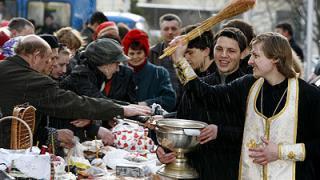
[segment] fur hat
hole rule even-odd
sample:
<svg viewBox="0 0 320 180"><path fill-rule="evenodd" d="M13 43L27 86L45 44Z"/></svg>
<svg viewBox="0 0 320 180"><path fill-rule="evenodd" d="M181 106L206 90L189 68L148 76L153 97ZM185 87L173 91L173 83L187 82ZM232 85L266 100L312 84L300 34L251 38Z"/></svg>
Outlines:
<svg viewBox="0 0 320 180"><path fill-rule="evenodd" d="M144 51L146 56L150 55L149 54L149 46L148 35L143 31L138 29L134 29L130 31L129 31L125 36L122 41L122 46L123 44L125 54L128 54L128 52L130 45L134 42L138 42L142 47Z"/></svg>

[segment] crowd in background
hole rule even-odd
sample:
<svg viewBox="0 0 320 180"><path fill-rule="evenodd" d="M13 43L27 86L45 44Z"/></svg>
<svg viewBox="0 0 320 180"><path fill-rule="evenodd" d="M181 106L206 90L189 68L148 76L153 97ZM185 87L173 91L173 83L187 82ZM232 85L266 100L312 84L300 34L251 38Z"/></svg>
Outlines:
<svg viewBox="0 0 320 180"><path fill-rule="evenodd" d="M305 173L312 179L319 176L318 171L308 167L316 167L315 159L320 159L314 152L319 148L319 137L317 133L311 138L309 134L320 124L307 119L308 108L317 117L319 104L313 101L319 99L319 90L300 79L302 72L303 52L293 39L293 28L288 22L276 25L275 34L257 37L252 26L248 23L238 19L226 21L218 32L206 31L200 36L192 40L177 54L159 59L165 49L171 42L193 30L197 25L183 27L183 23L176 14L164 14L159 20L162 41L152 46L149 43L148 33L138 29L129 29L126 25L112 23L102 12L95 12L86 27L80 32L70 27L59 28L52 21L51 17L46 18L47 26L38 31L29 20L22 18L13 18L1 28L0 36L1 56L0 68L6 68L6 73L0 73L0 83L19 83L26 84L18 91L21 96L13 94L16 88L9 85L1 87L0 106L4 115L10 115L14 103L29 101L38 109L36 139L44 144L49 142L43 134L58 134L57 140L62 141L62 146L71 147L69 143L71 136L76 135L82 140L97 137L102 138L105 144L113 144L109 129L115 125L112 117L150 114L150 108L155 105L160 105L164 112L176 112L176 118L202 121L216 126L209 126L200 136L201 146L189 154L191 164L198 172L201 179L236 179L239 175L239 163L244 162L239 158L248 151L242 150L244 131L247 108L251 90L258 78L254 75L260 67L258 60L262 50L266 55L270 50L260 49L260 42L267 43L268 38L288 42L288 49L283 51L290 54L290 64L281 61L282 56L269 58L280 59L275 64L284 80L274 86L264 74L260 76L271 84L260 82L259 87L263 87L266 93L262 95L258 92L255 100L266 106L255 108L264 116L269 118L280 112L290 97L282 99L290 90L285 90L290 79L298 79L301 92L309 94L303 97L299 94L299 106L298 141L302 143L314 140L315 144L305 144L308 157L297 159L297 180ZM174 154L169 154L160 148L157 152L162 163L172 162L175 158ZM181 75L188 66L195 74L182 80L179 71L180 64L182 69ZM126 107L130 106L143 111L133 113L123 110L121 106ZM8 136L9 131L2 126L0 140ZM287 65L289 75L279 70ZM263 104L261 95L270 100L267 104ZM105 106L104 112L97 110L99 106ZM319 73L317 68L312 78L316 78ZM24 76L23 81L18 81L18 75ZM34 95L38 89L43 89L39 95ZM24 97L24 92L30 91L31 95ZM34 75L34 70L42 76ZM15 76L6 77L15 72ZM41 96L43 99L32 100ZM258 156L250 155L259 160ZM262 140L266 145L268 140ZM313 102L314 108L309 107ZM2 146L6 146L4 140Z"/></svg>

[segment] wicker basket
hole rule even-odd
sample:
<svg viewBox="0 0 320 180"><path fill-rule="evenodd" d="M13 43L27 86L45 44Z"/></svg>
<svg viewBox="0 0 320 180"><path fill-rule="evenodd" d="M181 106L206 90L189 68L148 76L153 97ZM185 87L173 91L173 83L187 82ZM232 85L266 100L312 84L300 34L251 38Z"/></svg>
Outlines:
<svg viewBox="0 0 320 180"><path fill-rule="evenodd" d="M26 149L30 148L30 152L32 152L33 138L33 131L35 124L35 108L31 106L18 106L14 108L14 110L13 115L16 115L14 116L10 116L4 117L0 119L0 123L5 120L11 120L12 122L12 126L14 126L10 129L16 132L12 133L11 134L11 145L12 145L16 144L16 148L13 149ZM30 176L26 175L20 168L19 171L12 171L8 174L18 179L35 179L35 177ZM19 152L19 153L23 151L23 150L12 150L12 154L15 151ZM39 156L42 156L40 155L35 155L37 160L39 160ZM33 129L29 127L32 125ZM41 168L43 169L43 165Z"/></svg>
<svg viewBox="0 0 320 180"><path fill-rule="evenodd" d="M21 105L15 106L13 112L13 116L21 119L29 126L21 125L23 124L15 119L12 119L11 130L11 149L25 149L31 147L32 145L29 140L32 139L32 135L31 136L30 137L30 132L28 132L28 127L30 128L31 132L33 134L34 133L35 125L35 111L36 109L34 107L27 104L23 104Z"/></svg>
<svg viewBox="0 0 320 180"><path fill-rule="evenodd" d="M14 120L19 122L19 123L24 125L24 126L27 130L27 135L28 133L27 137L30 139L28 139L28 143L23 144L25 145L29 145L29 146L25 148L29 148L30 146L30 153L32 150L33 138L33 134L31 128L29 126L24 120L14 116L6 116L8 117L4 117L0 119L0 123L5 120ZM12 136L11 139L13 138Z"/></svg>
<svg viewBox="0 0 320 180"><path fill-rule="evenodd" d="M4 117L0 119L0 123L5 120L10 120L15 121L20 123L18 124L23 124L26 129L27 129L29 140L29 144L32 145L33 143L33 135L31 130L29 126L24 120L19 118L20 117L10 116L6 116L8 117ZM21 173L17 171L12 171L12 173L7 174L5 171L4 174L5 174L9 177L13 177L15 180L15 178L22 179L33 179L25 176ZM30 147L30 152L32 152L32 146L30 146L26 148L28 148ZM13 138L12 136L11 139Z"/></svg>

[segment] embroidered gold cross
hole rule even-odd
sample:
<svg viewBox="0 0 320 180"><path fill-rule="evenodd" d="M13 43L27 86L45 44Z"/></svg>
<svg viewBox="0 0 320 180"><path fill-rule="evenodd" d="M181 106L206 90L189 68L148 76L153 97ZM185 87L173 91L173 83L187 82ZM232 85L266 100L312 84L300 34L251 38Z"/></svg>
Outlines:
<svg viewBox="0 0 320 180"><path fill-rule="evenodd" d="M294 160L296 156L293 151L290 151L287 156L288 158L292 160L293 158Z"/></svg>
<svg viewBox="0 0 320 180"><path fill-rule="evenodd" d="M248 143L245 145L249 148L256 148L257 146L257 144L254 139L250 139Z"/></svg>

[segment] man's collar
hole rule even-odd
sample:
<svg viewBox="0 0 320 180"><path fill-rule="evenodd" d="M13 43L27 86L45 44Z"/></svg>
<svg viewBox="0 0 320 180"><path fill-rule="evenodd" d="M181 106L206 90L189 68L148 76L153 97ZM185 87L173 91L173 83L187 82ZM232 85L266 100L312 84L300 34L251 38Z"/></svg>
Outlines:
<svg viewBox="0 0 320 180"><path fill-rule="evenodd" d="M20 56L19 55L15 55L12 57L8 57L7 59L11 61L15 62L23 66L30 68L30 64L24 59Z"/></svg>

